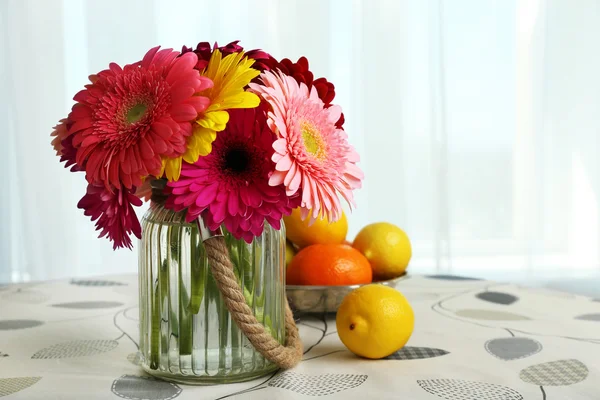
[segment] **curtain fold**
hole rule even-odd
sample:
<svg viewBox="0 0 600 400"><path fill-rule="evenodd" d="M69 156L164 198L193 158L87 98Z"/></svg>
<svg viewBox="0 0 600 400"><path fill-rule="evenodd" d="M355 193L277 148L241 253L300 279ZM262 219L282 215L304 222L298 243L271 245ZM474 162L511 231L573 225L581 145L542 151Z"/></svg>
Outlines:
<svg viewBox="0 0 600 400"><path fill-rule="evenodd" d="M5 177L0 196L0 282L45 279L137 271L137 251L113 251L109 241L96 239L93 223L75 206L87 187L81 174L67 173L54 155L49 136L53 126L70 111L73 95L86 83L88 75L106 68L109 62L128 63L139 60L150 47L195 46L198 41L217 41L222 44L239 39L245 48L263 48L279 58L306 56L316 77L325 76L336 85L336 103L343 107L348 135L361 156L361 166L367 175L363 188L356 193L358 208L349 215L351 239L367 222L390 221L406 230L413 242L412 270L416 273L455 273L497 278L561 275L582 276L600 272L599 154L600 146L600 54L597 50L600 33L600 5L598 1L540 0L503 1L455 0L268 0L259 2L250 0L127 0L4 0L0 5L0 133L2 140L0 164Z"/></svg>

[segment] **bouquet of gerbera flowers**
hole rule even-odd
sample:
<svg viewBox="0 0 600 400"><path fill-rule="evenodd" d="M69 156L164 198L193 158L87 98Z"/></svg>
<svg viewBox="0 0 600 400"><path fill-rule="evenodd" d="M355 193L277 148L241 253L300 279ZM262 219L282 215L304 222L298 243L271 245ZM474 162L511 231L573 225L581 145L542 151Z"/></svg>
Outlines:
<svg viewBox="0 0 600 400"><path fill-rule="evenodd" d="M75 102L68 116L54 128L52 144L61 160L74 172L83 172L88 183L87 192L77 204L95 223L101 237L107 236L116 247L132 247L131 234L141 238L141 227L133 208L149 198L151 179L166 179L166 206L176 211L186 210L186 219L190 222L200 217L212 231L223 225L235 237L249 242L262 233L265 221L278 230L282 216L290 214L293 208L300 207L304 218L337 220L342 212L339 196L353 205L353 190L360 187L363 174L356 164L360 158L350 144L343 128L344 118L340 107L332 104L335 95L334 86L324 78L315 79L304 56L295 63L287 59L279 61L261 50L244 51L236 41L222 47L201 42L195 50L184 47L181 52L156 47L147 52L142 60L122 67L113 63L107 69L89 77L90 83L74 97Z"/></svg>

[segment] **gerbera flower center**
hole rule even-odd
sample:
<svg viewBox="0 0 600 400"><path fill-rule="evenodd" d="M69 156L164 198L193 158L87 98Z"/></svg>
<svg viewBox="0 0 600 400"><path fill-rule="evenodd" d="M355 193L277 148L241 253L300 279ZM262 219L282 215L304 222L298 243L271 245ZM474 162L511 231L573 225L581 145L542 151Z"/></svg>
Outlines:
<svg viewBox="0 0 600 400"><path fill-rule="evenodd" d="M129 124L133 124L141 120L142 118L145 114L148 108L148 105L144 103L141 102L136 104L127 111L126 116L126 120Z"/></svg>
<svg viewBox="0 0 600 400"><path fill-rule="evenodd" d="M225 155L224 160L226 169L232 172L239 173L246 171L248 169L250 162L250 156L246 150L240 149L230 149Z"/></svg>
<svg viewBox="0 0 600 400"><path fill-rule="evenodd" d="M301 133L304 145L307 151L316 158L320 160L324 159L326 155L324 147L324 142L318 129L314 125L307 121L302 121L300 124Z"/></svg>

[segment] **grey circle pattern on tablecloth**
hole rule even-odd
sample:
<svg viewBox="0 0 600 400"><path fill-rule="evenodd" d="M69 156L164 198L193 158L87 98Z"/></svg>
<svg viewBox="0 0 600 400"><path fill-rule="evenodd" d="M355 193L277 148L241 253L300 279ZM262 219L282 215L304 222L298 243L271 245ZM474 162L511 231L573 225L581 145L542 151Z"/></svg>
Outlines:
<svg viewBox="0 0 600 400"><path fill-rule="evenodd" d="M0 352L0 358L6 357L10 356L8 354L4 353L1 351Z"/></svg>
<svg viewBox="0 0 600 400"><path fill-rule="evenodd" d="M98 309L113 308L118 307L124 304L120 302L110 301L81 301L79 302L70 302L57 304L53 304L50 306L58 308L77 309Z"/></svg>
<svg viewBox="0 0 600 400"><path fill-rule="evenodd" d="M425 276L426 278L433 279L451 281L480 281L480 279L476 278L466 277L453 275L437 274L435 275L429 275Z"/></svg>
<svg viewBox="0 0 600 400"><path fill-rule="evenodd" d="M530 320L531 318L515 313L503 311L496 310L476 309L462 309L455 312L456 315L463 317L480 320L505 321L517 321Z"/></svg>
<svg viewBox="0 0 600 400"><path fill-rule="evenodd" d="M170 400L179 396L182 390L178 385L168 382L145 376L128 375L124 375L114 381L110 390L117 396L130 400Z"/></svg>
<svg viewBox="0 0 600 400"><path fill-rule="evenodd" d="M70 284L80 286L101 286L99 287L106 286L125 286L128 284L124 283L115 281L107 280L98 280L82 279L84 280L78 279L74 279L70 281Z"/></svg>
<svg viewBox="0 0 600 400"><path fill-rule="evenodd" d="M113 350L118 346L118 342L114 340L77 340L58 344L39 350L30 358L35 359L57 359L78 357L95 355L107 352Z"/></svg>
<svg viewBox="0 0 600 400"><path fill-rule="evenodd" d="M297 393L310 396L324 396L333 394L339 392L357 387L364 383L368 376L366 375L340 374L307 375L288 371L277 376L268 383L269 387L285 389Z"/></svg>
<svg viewBox="0 0 600 400"><path fill-rule="evenodd" d="M541 343L533 339L521 337L508 337L506 338L498 338L487 341L484 346L487 352L496 357L502 360L508 361L520 359L528 357L538 353L543 349Z"/></svg>
<svg viewBox="0 0 600 400"><path fill-rule="evenodd" d="M0 320L0 330L11 330L24 329L36 327L44 324L43 321L23 319L24 320Z"/></svg>
<svg viewBox="0 0 600 400"><path fill-rule="evenodd" d="M427 380L418 380L417 382L421 388L429 393L445 399L452 400L523 400L523 396L514 389L499 385L484 382L480 382L452 379L431 379Z"/></svg>
<svg viewBox="0 0 600 400"><path fill-rule="evenodd" d="M423 359L437 357L445 355L450 353L448 351L436 348L422 347L406 346L401 349L384 358L384 359L395 360L408 360Z"/></svg>
<svg viewBox="0 0 600 400"><path fill-rule="evenodd" d="M37 383L42 377L15 377L13 378L4 378L0 379L0 397L8 396L15 393L19 392Z"/></svg>
<svg viewBox="0 0 600 400"><path fill-rule="evenodd" d="M511 294L501 292L493 291L482 292L477 294L476 297L480 299L491 303L505 305L510 305L518 301L518 297Z"/></svg>
<svg viewBox="0 0 600 400"><path fill-rule="evenodd" d="M575 319L579 320L592 321L600 322L600 313L589 313L591 314L586 314L575 317Z"/></svg>
<svg viewBox="0 0 600 400"><path fill-rule="evenodd" d="M519 375L524 382L542 386L562 386L571 385L583 381L588 375L589 371L585 364L578 360L574 359L568 359L566 360L560 360L533 365L522 370Z"/></svg>

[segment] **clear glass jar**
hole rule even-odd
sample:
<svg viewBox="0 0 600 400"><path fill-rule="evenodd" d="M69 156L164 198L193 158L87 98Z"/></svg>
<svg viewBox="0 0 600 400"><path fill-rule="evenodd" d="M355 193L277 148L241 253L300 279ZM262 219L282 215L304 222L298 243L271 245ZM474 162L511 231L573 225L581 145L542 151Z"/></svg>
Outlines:
<svg viewBox="0 0 600 400"><path fill-rule="evenodd" d="M140 314L140 349L142 366L146 372L164 379L191 384L208 384L238 382L265 375L277 369L276 365L268 361L255 349L231 318L210 271L205 252L196 224L185 223L185 212L176 213L153 201L142 221L143 230L139 258ZM278 232L265 222L264 233L250 244L236 239L223 229L235 272L247 301L257 318L280 344L285 342L285 232L283 226Z"/></svg>

